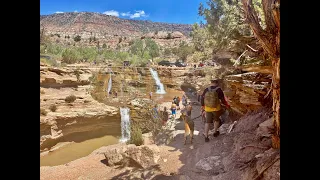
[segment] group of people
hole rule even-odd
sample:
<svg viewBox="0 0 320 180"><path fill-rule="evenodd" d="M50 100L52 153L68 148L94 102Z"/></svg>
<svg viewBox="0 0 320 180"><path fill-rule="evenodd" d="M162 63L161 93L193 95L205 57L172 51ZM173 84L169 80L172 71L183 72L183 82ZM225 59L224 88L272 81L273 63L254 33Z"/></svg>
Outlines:
<svg viewBox="0 0 320 180"><path fill-rule="evenodd" d="M173 99L171 106L171 113L174 118L176 118L176 114L177 110L180 110L180 106L180 102L182 102L182 107L181 111L182 110L186 111L186 114L189 116L191 116L191 112L192 108L191 103L188 99L186 95L187 94L183 94L182 98L180 100L180 97L175 96Z"/></svg>
<svg viewBox="0 0 320 180"><path fill-rule="evenodd" d="M223 92L221 88L218 84L218 80L211 80L211 82L210 86L205 89L198 97L198 100L201 104L201 110L200 114L204 114L205 120L205 126L204 130L205 142L209 142L209 136L208 136L210 124L213 124L214 128L214 131L213 136L216 137L220 135L218 128L221 126L222 122L220 117L225 111L230 109L230 105L229 105ZM190 117L191 117L191 113L192 109L191 102L188 102L186 95L184 94L182 97L182 103L184 111L186 111L186 115ZM179 107L180 97L179 99L178 97L173 100L171 108L172 114L175 118L176 112L176 110L180 108Z"/></svg>
<svg viewBox="0 0 320 180"><path fill-rule="evenodd" d="M201 110L200 114L205 114L205 131L204 129L205 142L209 142L209 138L208 136L210 123L214 125L214 131L213 136L216 137L220 134L218 129L222 123L220 118L223 113L231 107L226 100L225 96L222 90L218 85L218 80L211 80L211 85L205 89L202 93L198 95L198 100L201 104ZM182 101L182 106L181 110L185 111L185 115L191 117L192 106L190 102L185 94L183 94L182 98L178 97L174 97L170 108L172 116L174 119L176 118L177 110L180 110L180 101ZM169 118L169 114L165 106L161 114L161 118L164 126Z"/></svg>
<svg viewBox="0 0 320 180"><path fill-rule="evenodd" d="M171 114L174 119L176 118L177 111L180 110L185 110L188 116L191 116L191 113L192 107L190 102L188 102L188 99L186 95L184 93L182 97L181 100L179 96L175 96L173 99L170 110L171 110ZM161 117L163 125L165 125L169 118L169 115L167 107L164 107L163 111L161 111ZM180 108L180 102L182 102L182 108Z"/></svg>

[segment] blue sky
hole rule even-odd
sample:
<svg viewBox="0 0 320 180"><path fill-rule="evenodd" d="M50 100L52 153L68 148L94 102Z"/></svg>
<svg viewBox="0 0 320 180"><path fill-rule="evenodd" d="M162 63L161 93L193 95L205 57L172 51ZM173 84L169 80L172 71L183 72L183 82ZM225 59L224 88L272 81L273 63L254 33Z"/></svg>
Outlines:
<svg viewBox="0 0 320 180"><path fill-rule="evenodd" d="M201 1L204 5L207 0L158 0L160 1L152 0L40 0L40 15L44 15L57 13L62 12L84 12L82 11L91 12L96 12L103 13L116 16L123 18L141 20L149 20L157 22L178 23L189 24L193 24L204 19L197 15L198 8Z"/></svg>

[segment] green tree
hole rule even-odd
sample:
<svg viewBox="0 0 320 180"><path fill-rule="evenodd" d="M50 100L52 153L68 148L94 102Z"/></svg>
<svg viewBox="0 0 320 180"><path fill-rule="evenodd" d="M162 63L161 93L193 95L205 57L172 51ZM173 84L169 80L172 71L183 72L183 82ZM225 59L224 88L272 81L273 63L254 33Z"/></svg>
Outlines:
<svg viewBox="0 0 320 180"><path fill-rule="evenodd" d="M137 41L136 39L130 47L130 52L133 54L137 55L141 57L143 57L145 51L145 47L144 43L141 39L137 39Z"/></svg>
<svg viewBox="0 0 320 180"><path fill-rule="evenodd" d="M126 60L129 56L129 53L127 52L118 52L116 56L117 56L117 60L118 59L122 62Z"/></svg>
<svg viewBox="0 0 320 180"><path fill-rule="evenodd" d="M103 54L105 58L109 60L113 60L116 59L116 53L114 51L107 49L109 50L106 50Z"/></svg>
<svg viewBox="0 0 320 180"><path fill-rule="evenodd" d="M183 41L180 45L179 48L173 48L172 52L180 58L181 60L186 61L186 60L188 56L189 55L190 55L194 52L194 48L191 46L190 46Z"/></svg>
<svg viewBox="0 0 320 180"><path fill-rule="evenodd" d="M155 41L150 38L146 38L148 39L145 39L146 49L147 47L148 53L151 57L152 61L154 57L158 57L160 55L159 50L159 48Z"/></svg>
<svg viewBox="0 0 320 180"><path fill-rule="evenodd" d="M201 2L198 10L199 10L198 14L204 17L206 24L204 25L210 33L212 41L213 52L216 52L222 49L232 49L233 51L238 50L241 55L245 48L245 44L250 43L257 40L253 36L253 34L249 26L245 21L245 17L241 8L243 4L237 0L207 0L207 8ZM261 20L261 24L264 24L264 20L263 14L258 13ZM261 4L255 3L261 13ZM254 1L258 3L258 0Z"/></svg>
<svg viewBox="0 0 320 180"><path fill-rule="evenodd" d="M165 48L163 53L166 57L167 56L171 55L172 52L171 52L170 48Z"/></svg>

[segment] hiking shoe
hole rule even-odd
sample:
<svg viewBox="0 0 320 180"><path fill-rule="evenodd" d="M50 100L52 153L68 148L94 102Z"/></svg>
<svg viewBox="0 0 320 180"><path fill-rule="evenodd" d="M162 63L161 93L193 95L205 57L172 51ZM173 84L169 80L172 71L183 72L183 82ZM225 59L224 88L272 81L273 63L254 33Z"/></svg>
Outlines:
<svg viewBox="0 0 320 180"><path fill-rule="evenodd" d="M207 137L205 137L205 142L209 142L209 138Z"/></svg>
<svg viewBox="0 0 320 180"><path fill-rule="evenodd" d="M213 133L214 138L215 137L219 136L220 132L219 134L219 131L217 131Z"/></svg>

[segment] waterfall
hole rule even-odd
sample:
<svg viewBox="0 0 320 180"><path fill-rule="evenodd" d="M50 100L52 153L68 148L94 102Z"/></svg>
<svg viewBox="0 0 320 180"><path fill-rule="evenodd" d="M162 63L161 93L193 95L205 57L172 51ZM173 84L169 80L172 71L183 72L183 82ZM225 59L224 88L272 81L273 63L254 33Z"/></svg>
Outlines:
<svg viewBox="0 0 320 180"><path fill-rule="evenodd" d="M108 86L107 90L108 94L108 96L110 92L112 87L112 83L111 72L110 73L110 77L108 82Z"/></svg>
<svg viewBox="0 0 320 180"><path fill-rule="evenodd" d="M130 109L128 108L122 108L120 107L121 123L121 132L122 138L121 136L120 142L125 142L129 140L130 140L130 120L129 113Z"/></svg>
<svg viewBox="0 0 320 180"><path fill-rule="evenodd" d="M157 71L156 71L151 68L149 69L150 71L152 76L155 81L155 82L158 87L156 93L159 94L164 94L166 93L164 89L164 85L160 82L160 77L159 79L158 75Z"/></svg>

